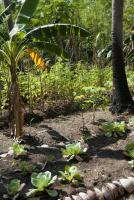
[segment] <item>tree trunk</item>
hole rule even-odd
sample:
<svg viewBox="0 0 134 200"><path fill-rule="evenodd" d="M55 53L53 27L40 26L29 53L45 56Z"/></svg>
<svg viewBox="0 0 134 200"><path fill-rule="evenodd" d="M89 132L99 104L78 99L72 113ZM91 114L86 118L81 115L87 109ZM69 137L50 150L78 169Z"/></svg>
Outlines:
<svg viewBox="0 0 134 200"><path fill-rule="evenodd" d="M15 62L12 62L10 67L11 77L11 85L9 97L10 101L9 118L10 116L9 122L10 120L10 127L11 135L14 135L16 138L24 136L23 135L23 127L24 117L24 113L22 107L22 102L21 98L20 93L18 82L16 68Z"/></svg>
<svg viewBox="0 0 134 200"><path fill-rule="evenodd" d="M8 20L8 27L9 33L13 28L13 22L11 14ZM11 3L10 0L4 0L4 5L6 9L10 4Z"/></svg>
<svg viewBox="0 0 134 200"><path fill-rule="evenodd" d="M134 106L133 102L129 89L126 76L124 59L123 52L123 0L113 0L112 3L112 57L113 77L113 86L114 88L112 105L110 109L112 113L121 113L126 111L130 111L129 112L134 110Z"/></svg>

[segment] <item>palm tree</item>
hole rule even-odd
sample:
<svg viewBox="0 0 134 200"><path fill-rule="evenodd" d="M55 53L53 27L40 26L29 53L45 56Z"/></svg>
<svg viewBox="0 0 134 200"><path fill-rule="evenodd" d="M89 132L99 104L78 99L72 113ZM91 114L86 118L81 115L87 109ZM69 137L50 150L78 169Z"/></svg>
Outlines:
<svg viewBox="0 0 134 200"><path fill-rule="evenodd" d="M123 52L123 7L124 1L122 0L113 0L112 3L112 56L113 76L113 86L114 88L112 105L110 109L113 113L121 113L128 110L128 111L132 111L134 109L134 105L129 89L126 76L124 59Z"/></svg>

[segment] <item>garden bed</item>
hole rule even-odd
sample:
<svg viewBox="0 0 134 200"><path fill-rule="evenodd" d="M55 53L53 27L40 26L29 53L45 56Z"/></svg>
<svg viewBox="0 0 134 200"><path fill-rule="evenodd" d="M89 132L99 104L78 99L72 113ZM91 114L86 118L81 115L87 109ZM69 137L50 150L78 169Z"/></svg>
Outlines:
<svg viewBox="0 0 134 200"><path fill-rule="evenodd" d="M118 117L113 116L108 112L96 111L96 123L92 123L92 112L85 112L84 115L85 127L83 131L82 124L83 126L82 120L81 113L65 116L60 116L56 118L52 119L45 119L41 122L37 124L37 123L30 126L25 126L24 130L26 135L28 135L24 137L24 142L26 145L28 152L28 156L24 157L23 159L30 163L45 163L41 171L51 171L53 175L57 175L59 171L64 170L66 164L78 166L78 170L83 177L83 181L78 187L74 187L70 184L64 184L58 181L52 186L59 192L59 196L54 199L62 198L61 199L65 196L69 196L79 191L85 191L89 189L93 189L95 187L101 189L104 184L118 179L123 178L134 175L133 171L128 164L128 158L124 154L124 149L126 144L130 142L134 141L134 137L133 128L128 127L129 131L122 137L118 138L120 139L110 137L110 138L105 137L101 128L102 123L108 121L110 122L114 120L123 120L128 121L129 116L126 115ZM30 182L30 175L23 176L20 171L15 168L12 164L13 160L12 156L9 156L0 160L0 168L1 174L3 178L1 180L4 182L0 182L0 199L2 200L4 192L3 183L6 184L12 179L17 178L26 184L23 191L23 194L29 190L32 186ZM75 142L80 140L88 149L87 153L82 157L79 158L79 160L73 160L68 162L62 157L61 150L67 142ZM2 129L0 136L0 154L7 152L9 147L12 145L12 139L7 136L9 131L8 129ZM44 192L38 199L44 199L46 200L53 199L48 197ZM131 197L124 197L121 199L134 199L132 195ZM86 138L85 142L82 138ZM52 159L48 159L49 156Z"/></svg>

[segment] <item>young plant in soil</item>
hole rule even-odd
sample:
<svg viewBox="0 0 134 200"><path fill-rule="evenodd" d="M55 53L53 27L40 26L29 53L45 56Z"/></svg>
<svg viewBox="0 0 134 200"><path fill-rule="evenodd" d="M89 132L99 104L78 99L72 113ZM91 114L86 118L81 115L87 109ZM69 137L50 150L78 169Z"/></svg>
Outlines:
<svg viewBox="0 0 134 200"><path fill-rule="evenodd" d="M16 161L16 159L14 162L14 166L20 169L23 175L26 175L32 173L32 172L37 171L37 166L35 164L29 163L25 161L19 161L21 160Z"/></svg>
<svg viewBox="0 0 134 200"><path fill-rule="evenodd" d="M113 137L123 136L126 131L127 126L126 125L124 121L120 121L122 122L109 122L102 125L102 128L105 133L105 136L110 137L114 136Z"/></svg>
<svg viewBox="0 0 134 200"><path fill-rule="evenodd" d="M23 183L21 184L20 180L16 179L14 179L10 181L6 186L7 193L9 198L10 198L11 196L12 200L14 200L18 198L20 193L24 187L26 185Z"/></svg>
<svg viewBox="0 0 134 200"><path fill-rule="evenodd" d="M45 172L37 173L33 173L31 176L31 181L32 185L37 189L29 189L29 192L27 193L26 194L27 197L35 196L38 192L41 192L46 191L47 192L49 196L54 197L55 197L59 194L58 193L56 190L48 189L51 184L52 186L53 182L54 184L57 178L57 176L52 177L51 172L47 171Z"/></svg>
<svg viewBox="0 0 134 200"><path fill-rule="evenodd" d="M131 158L131 161L128 162L133 169L134 167L134 143L128 143L125 148L126 154L127 156Z"/></svg>
<svg viewBox="0 0 134 200"><path fill-rule="evenodd" d="M66 165L65 167L65 171L59 171L60 175L60 176L59 180L71 183L76 186L78 186L80 181L82 181L82 178L79 172L78 173L78 168L76 166L72 166Z"/></svg>
<svg viewBox="0 0 134 200"><path fill-rule="evenodd" d="M134 142L130 143L129 143L125 146L125 150L127 155L128 156L133 159L134 159Z"/></svg>
<svg viewBox="0 0 134 200"><path fill-rule="evenodd" d="M66 145L66 149L62 149L62 153L64 158L67 158L68 161L73 160L71 159L76 158L77 155L81 155L86 153L87 149L88 148L84 148L82 147L80 142L76 143Z"/></svg>
<svg viewBox="0 0 134 200"><path fill-rule="evenodd" d="M16 157L17 156L26 155L27 154L27 150L26 152L24 145L19 144L19 142L17 141L15 141L10 149L13 153Z"/></svg>

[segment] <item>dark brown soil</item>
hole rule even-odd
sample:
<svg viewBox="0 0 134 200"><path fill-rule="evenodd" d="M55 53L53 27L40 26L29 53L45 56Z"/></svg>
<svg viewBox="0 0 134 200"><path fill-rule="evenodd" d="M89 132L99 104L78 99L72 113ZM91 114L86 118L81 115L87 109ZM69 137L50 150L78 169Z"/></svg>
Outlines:
<svg viewBox="0 0 134 200"><path fill-rule="evenodd" d="M130 130L125 134L123 138L108 138L104 136L101 126L105 121L122 120L128 121L129 116L126 115L117 117L112 115L108 112L96 111L96 123L92 124L92 112L84 112L84 119L85 125L84 129L81 127L83 126L81 113L78 113L66 116L60 116L53 119L43 119L40 123L32 124L31 122L31 126L25 126L24 130L25 132L24 142L28 150L28 157L26 158L27 162L38 163L47 163L44 167L43 171L50 170L53 175L58 173L59 170L64 170L64 168L67 163L62 157L61 152L61 147L68 142L80 141L81 140L83 144L88 147L88 151L85 156L80 158L79 161L75 160L68 163L71 164L77 165L81 175L83 176L83 183L77 189L68 184L64 184L57 182L54 186L59 192L59 196L68 195L80 190L84 190L84 191L88 188L92 188L95 186L100 188L106 183L120 178L129 176L134 174L134 173L128 164L128 158L123 154L125 145L129 142L134 141L134 132L133 128L127 127L132 130ZM0 159L0 169L3 180L0 176L0 200L4 199L3 198L4 190L2 182L7 183L11 179L18 178L27 183L27 185L24 189L24 192L31 188L30 179L30 175L24 176L12 166L12 156ZM13 142L9 136L8 138L9 132L8 128L0 131L0 154L7 152L9 148ZM52 199L44 195L37 199L43 199L47 200ZM127 199L134 200L134 195L131 195L131 197L126 197L122 198L123 200ZM48 159L48 155L52 157L51 161ZM85 138L88 140L85 141L81 138Z"/></svg>

